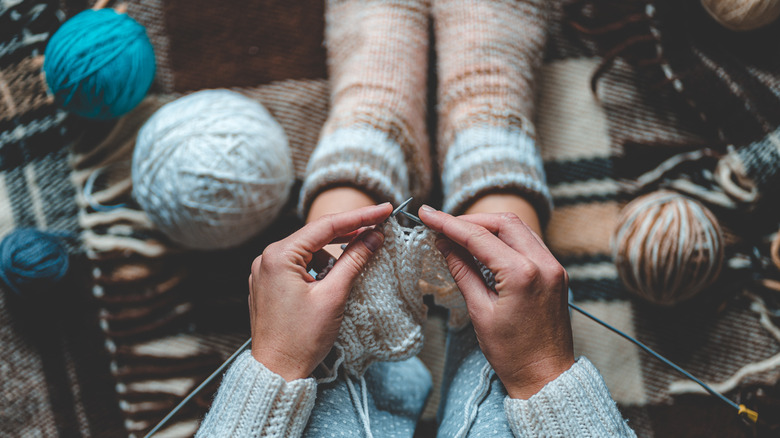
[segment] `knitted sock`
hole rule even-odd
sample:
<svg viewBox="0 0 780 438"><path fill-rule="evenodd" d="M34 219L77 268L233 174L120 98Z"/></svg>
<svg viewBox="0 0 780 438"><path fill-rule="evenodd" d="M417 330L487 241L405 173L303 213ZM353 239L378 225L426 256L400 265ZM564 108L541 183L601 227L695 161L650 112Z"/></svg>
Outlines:
<svg viewBox="0 0 780 438"><path fill-rule="evenodd" d="M535 76L542 63L546 36L548 1L542 0L435 0L433 6L438 68L438 108L439 116L438 155L442 169L445 211L460 213L479 195L497 189L515 192L525 196L535 207L542 221L548 216L551 204L540 156L537 150L533 122Z"/></svg>
<svg viewBox="0 0 780 438"><path fill-rule="evenodd" d="M343 184L363 189L380 201L401 202L411 194L422 199L430 187L431 162L426 127L426 83L427 75L429 2L425 0L405 0L339 1L331 0L326 5L326 40L331 87L331 110L318 144L308 164L307 175L302 188L299 210L304 216L316 195L327 187Z"/></svg>

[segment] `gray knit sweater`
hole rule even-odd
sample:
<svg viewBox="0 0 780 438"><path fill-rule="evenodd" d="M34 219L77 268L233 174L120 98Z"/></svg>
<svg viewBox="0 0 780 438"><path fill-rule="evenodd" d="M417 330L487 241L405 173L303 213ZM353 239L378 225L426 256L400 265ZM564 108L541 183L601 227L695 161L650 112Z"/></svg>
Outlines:
<svg viewBox="0 0 780 438"><path fill-rule="evenodd" d="M196 436L202 437L299 437L303 433L309 416L315 404L317 384L313 378L301 379L289 383L254 359L250 352L245 352L239 357L226 374L215 399ZM505 415L516 437L635 437L634 432L627 426L598 371L586 358L581 357L573 366L528 400L520 400L507 397L504 401Z"/></svg>

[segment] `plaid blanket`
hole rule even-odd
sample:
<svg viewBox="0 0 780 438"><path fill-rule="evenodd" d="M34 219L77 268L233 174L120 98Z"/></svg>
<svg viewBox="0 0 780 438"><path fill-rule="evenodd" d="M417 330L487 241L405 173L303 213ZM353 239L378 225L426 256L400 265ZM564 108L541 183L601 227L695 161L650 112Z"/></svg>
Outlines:
<svg viewBox="0 0 780 438"><path fill-rule="evenodd" d="M166 240L130 199L129 166L136 131L160 105L184 93L211 87L231 87L264 104L284 128L292 148L299 182L328 112L328 87L322 38L322 2L163 1L145 0L128 4L128 13L146 26L155 48L159 73L152 94L135 110L114 124L90 123L73 119L46 100L38 58L49 35L66 18L86 6L81 2L46 3L24 2L0 9L0 23L17 10L29 21L2 30L0 89L4 94L0 119L0 235L19 225L79 232L82 241L71 241L74 254L83 254L82 274L88 284L73 286L82 318L64 321L60 340L38 345L2 300L0 334L14 353L0 360L11 378L1 379L5 395L0 410L0 431L8 435L140 435L164 416L183 397L247 338L245 269L265 245L299 226L291 199L284 215L263 235L237 249L214 254L184 252ZM777 276L777 271L757 272L731 262L717 285L690 303L671 309L657 309L624 291L611 260L610 239L622 205L637 194L631 181L673 154L707 146L721 151L757 140L777 128L774 109L780 75L776 60L758 59L736 41L720 49L724 31L709 25L699 6L676 6L672 1L646 2L558 1L538 92L537 131L555 207L545 234L550 248L568 270L575 301L582 307L641 340L707 382L722 382L748 364L760 363L780 353L780 344L765 327L744 289L777 303L752 281L756 275ZM620 408L640 436L773 436L780 369L776 366L746 377L727 396L758 410L769 422L751 430L732 411L708 395L671 393L670 386L681 376L604 329L575 313L573 320L576 354L586 354L601 371ZM777 214L759 219L711 205L728 230L729 258L736 261L755 246L760 256L768 253L769 236L777 231ZM192 435L219 382L215 382L168 425L168 436ZM442 316L433 313L423 358L436 376L443 358ZM87 178L98 170L93 198L103 204L127 204L109 212L94 210L81 193ZM694 182L714 164L706 160L689 166ZM683 81L683 94L665 74L665 64ZM777 25L762 31L766 40L777 41ZM434 395L423 419L430 422L438 400Z"/></svg>

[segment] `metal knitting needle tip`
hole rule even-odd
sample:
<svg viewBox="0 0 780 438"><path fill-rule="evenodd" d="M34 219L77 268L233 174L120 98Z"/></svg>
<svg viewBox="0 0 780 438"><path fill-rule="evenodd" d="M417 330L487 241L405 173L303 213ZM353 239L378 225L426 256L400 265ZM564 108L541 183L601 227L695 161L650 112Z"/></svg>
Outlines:
<svg viewBox="0 0 780 438"><path fill-rule="evenodd" d="M399 212L412 221L420 225L425 226L426 226L417 216L404 210L403 210Z"/></svg>
<svg viewBox="0 0 780 438"><path fill-rule="evenodd" d="M410 197L405 201L401 203L398 207L394 209L390 216L393 217L395 216L405 208L413 199L413 197Z"/></svg>

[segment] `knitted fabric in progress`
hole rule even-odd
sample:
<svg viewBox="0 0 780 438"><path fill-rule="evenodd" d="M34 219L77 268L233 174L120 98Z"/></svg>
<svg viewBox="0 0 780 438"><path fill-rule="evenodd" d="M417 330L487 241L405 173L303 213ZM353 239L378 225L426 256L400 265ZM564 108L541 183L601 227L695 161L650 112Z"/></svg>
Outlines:
<svg viewBox="0 0 780 438"><path fill-rule="evenodd" d="M422 226L411 228L403 227L392 217L378 227L385 235L384 243L373 256L355 282L346 306L340 332L335 345L344 360L343 365L347 373L357 377L362 376L368 366L376 361L398 361L410 358L420 352L423 344L423 325L426 319L427 307L423 302L423 295L432 294L437 303L450 309L450 327L464 326L469 321L465 303L447 267L446 262L434 245L435 233Z"/></svg>

